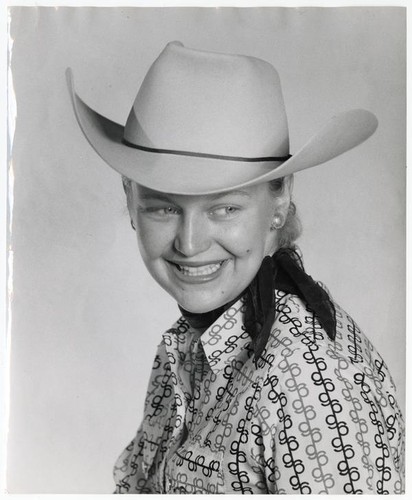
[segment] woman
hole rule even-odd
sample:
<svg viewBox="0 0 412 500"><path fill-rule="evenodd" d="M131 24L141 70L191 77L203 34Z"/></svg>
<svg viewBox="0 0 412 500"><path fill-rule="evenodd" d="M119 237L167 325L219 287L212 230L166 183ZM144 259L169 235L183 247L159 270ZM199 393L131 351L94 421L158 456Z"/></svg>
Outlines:
<svg viewBox="0 0 412 500"><path fill-rule="evenodd" d="M178 42L169 43L149 70L138 93L124 128L95 113L77 97L69 80L76 116L85 136L100 156L122 175L132 227L136 230L141 255L151 275L177 302L183 315L164 335L156 355L146 399L144 419L135 437L114 466L117 493L397 493L403 492L403 419L395 398L395 389L386 365L350 316L332 301L326 289L306 274L295 241L301 229L292 200L293 173L329 160L366 140L376 129L377 119L365 110L350 110L335 117L295 154L290 157L287 121L278 74L270 64L254 57L212 53L188 49Z"/></svg>

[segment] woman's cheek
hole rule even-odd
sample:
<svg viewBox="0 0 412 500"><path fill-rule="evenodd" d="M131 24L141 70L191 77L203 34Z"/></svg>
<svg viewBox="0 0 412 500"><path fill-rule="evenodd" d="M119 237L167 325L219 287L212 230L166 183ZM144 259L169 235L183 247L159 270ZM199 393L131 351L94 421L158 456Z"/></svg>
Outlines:
<svg viewBox="0 0 412 500"><path fill-rule="evenodd" d="M241 222L229 228L225 228L223 235L223 245L229 252L238 257L248 257L256 251L260 245L261 235L259 225L255 224L249 224L248 221Z"/></svg>
<svg viewBox="0 0 412 500"><path fill-rule="evenodd" d="M149 231L147 229L144 225L140 225L138 233L138 244L140 252L142 256L145 261L152 259L157 252L156 243L156 237Z"/></svg>
<svg viewBox="0 0 412 500"><path fill-rule="evenodd" d="M165 241L167 238L168 231L163 225L146 220L144 217L140 217L138 221L138 239L140 252L150 258L154 258L160 256L165 246Z"/></svg>

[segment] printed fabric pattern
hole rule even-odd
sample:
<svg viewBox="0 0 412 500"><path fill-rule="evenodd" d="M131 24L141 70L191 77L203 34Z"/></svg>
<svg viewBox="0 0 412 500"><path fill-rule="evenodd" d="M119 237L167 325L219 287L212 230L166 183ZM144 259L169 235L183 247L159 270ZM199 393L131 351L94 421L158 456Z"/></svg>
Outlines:
<svg viewBox="0 0 412 500"><path fill-rule="evenodd" d="M404 493L404 421L397 403L395 387L384 361L350 316L336 304L337 333L334 341L330 340L310 310L295 296L276 290L276 314L268 343L256 368L250 346L251 339L243 325L243 301L236 302L203 334L195 330L181 317L165 334L156 354L145 403L144 418L135 438L124 451L116 463L114 473L117 493L186 494L398 494Z"/></svg>

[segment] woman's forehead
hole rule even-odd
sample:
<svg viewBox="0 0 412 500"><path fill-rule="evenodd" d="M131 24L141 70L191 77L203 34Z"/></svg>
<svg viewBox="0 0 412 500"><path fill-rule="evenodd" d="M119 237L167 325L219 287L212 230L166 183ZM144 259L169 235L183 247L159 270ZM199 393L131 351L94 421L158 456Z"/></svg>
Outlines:
<svg viewBox="0 0 412 500"><path fill-rule="evenodd" d="M228 197L253 198L256 194L262 190L267 189L266 183L264 184L254 185L232 190L225 191L220 193L201 195L181 195L158 191L136 184L136 191L139 199L142 200L152 199L167 200L171 201L176 200L186 200L192 202L200 201L199 202L216 200Z"/></svg>

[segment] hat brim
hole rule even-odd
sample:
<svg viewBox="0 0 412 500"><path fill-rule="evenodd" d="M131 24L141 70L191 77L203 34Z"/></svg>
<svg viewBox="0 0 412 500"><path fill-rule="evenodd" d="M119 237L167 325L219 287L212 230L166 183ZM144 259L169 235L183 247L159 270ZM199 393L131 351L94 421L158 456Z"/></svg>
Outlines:
<svg viewBox="0 0 412 500"><path fill-rule="evenodd" d="M123 144L124 127L106 118L95 111L82 101L75 91L71 69L67 68L66 75L70 94L76 118L83 133L90 144L102 159L116 171L141 185L157 191L185 195L200 195L218 193L273 180L326 162L360 144L373 134L378 124L377 118L371 112L360 109L350 110L332 117L304 146L289 159L283 162L273 161L250 162L210 158L143 151Z"/></svg>

